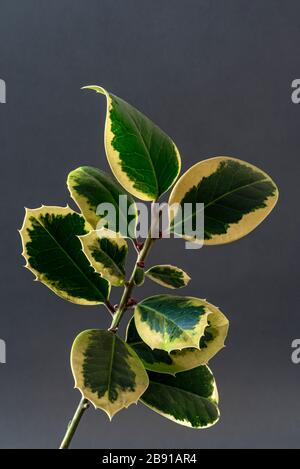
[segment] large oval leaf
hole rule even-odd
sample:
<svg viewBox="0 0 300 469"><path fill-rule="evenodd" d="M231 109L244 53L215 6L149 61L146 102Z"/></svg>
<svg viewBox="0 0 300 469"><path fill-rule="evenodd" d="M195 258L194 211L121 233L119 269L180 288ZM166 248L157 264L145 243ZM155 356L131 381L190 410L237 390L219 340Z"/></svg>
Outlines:
<svg viewBox="0 0 300 469"><path fill-rule="evenodd" d="M155 349L151 349L140 337L136 329L133 317L128 325L126 336L127 343L136 351L143 363L146 369L153 371L162 373L175 374L179 372L191 369L207 363L223 348L228 331L229 324L228 320L220 310L211 304L207 303L210 312L208 316L208 324L199 342L199 349L193 348L185 348L179 351L175 350L169 353L163 350Z"/></svg>
<svg viewBox="0 0 300 469"><path fill-rule="evenodd" d="M135 202L131 195L127 194L121 186L111 177L106 173L96 168L86 166L82 166L69 173L67 181L67 185L71 196L79 207L82 213L91 226L95 229L100 220L106 216L105 212L101 213L98 209L99 204L110 204L115 213L115 231L120 233L124 236L135 238L135 232L137 220L137 210ZM110 225L110 229L114 228Z"/></svg>
<svg viewBox="0 0 300 469"><path fill-rule="evenodd" d="M190 277L181 269L175 266L169 265L157 265L152 267L146 271L145 275L153 281L165 287L172 289L181 288L186 286L190 282Z"/></svg>
<svg viewBox="0 0 300 469"><path fill-rule="evenodd" d="M169 375L149 372L149 387L143 395L141 401L150 408L161 415L179 424L197 429L206 428L215 424L219 420L218 399L218 395L215 380L209 368L205 366L201 366L192 370L180 373L174 377Z"/></svg>
<svg viewBox="0 0 300 469"><path fill-rule="evenodd" d="M276 204L278 197L278 189L270 177L260 169L246 162L234 158L221 156L201 161L188 170L179 180L174 187L169 200L169 204L179 204L182 208L186 202L192 204L192 214L187 216L191 217L195 227L196 221L196 213L199 209L195 204L200 203L204 204L204 244L220 244L232 242L246 235L256 228L267 216ZM176 221L176 210L171 212L171 225L174 232L179 235L183 234L184 239L203 242L203 239L198 239L185 232L182 222Z"/></svg>
<svg viewBox="0 0 300 469"><path fill-rule="evenodd" d="M126 240L116 233L103 228L101 230L91 231L87 234L79 237L83 250L96 272L100 273L102 277L109 281L112 285L117 286L123 285L125 280L125 262L128 250L128 246Z"/></svg>
<svg viewBox="0 0 300 469"><path fill-rule="evenodd" d="M152 201L156 199L172 186L180 171L181 163L179 153L173 141L148 118L128 103L99 86L86 86L85 89L92 89L99 93L104 94L107 100L107 111L105 129L105 147L108 161L115 176L125 189L139 199Z"/></svg>
<svg viewBox="0 0 300 469"><path fill-rule="evenodd" d="M71 353L71 364L75 382L75 387L79 389L84 397L94 404L95 408L100 408L106 412L110 419L120 410L127 407L132 404L137 402L140 397L146 389L149 383L147 374L139 358L129 345L124 342L120 337L111 332L103 330L87 330L78 335L74 342Z"/></svg>
<svg viewBox="0 0 300 469"><path fill-rule="evenodd" d="M80 242L77 236L86 234L91 227L85 222L84 218L69 208L43 206L36 209L26 209L25 219L20 233L23 245L23 255L27 261L26 267L36 275L36 279L45 284L58 295L72 302L85 305L104 303L107 299L109 294L109 283L95 272L82 251Z"/></svg>
<svg viewBox="0 0 300 469"><path fill-rule="evenodd" d="M208 324L208 316L210 313L206 302L200 299L188 297L165 295L157 295L148 298L138 303L135 309L134 315L136 327L139 334L143 341L153 349L160 349L169 352L173 350L191 347L199 348L199 342Z"/></svg>

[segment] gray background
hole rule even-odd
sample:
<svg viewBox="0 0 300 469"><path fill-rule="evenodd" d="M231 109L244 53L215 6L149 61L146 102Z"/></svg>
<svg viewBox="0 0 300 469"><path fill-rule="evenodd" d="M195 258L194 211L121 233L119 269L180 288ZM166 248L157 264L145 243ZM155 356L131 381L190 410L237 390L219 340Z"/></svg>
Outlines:
<svg viewBox="0 0 300 469"><path fill-rule="evenodd" d="M291 341L300 336L299 303L299 152L300 146L299 129L300 107L291 103L291 81L299 77L300 1L238 0L97 0L0 0L0 77L7 81L7 105L0 104L1 203L1 298L0 337L7 341L7 365L0 365L0 448L56 448L79 398L69 367L69 351L74 338L82 329L109 326L105 308L76 306L57 297L44 286L33 282L32 274L22 268L21 247L17 231L24 215L23 206L36 207L42 204L65 205L69 200L64 180L69 171L82 164L107 167L103 146L104 101L98 96L79 90L85 84L101 84L140 108L173 137L181 151L184 171L202 158L223 154L236 156L259 166L273 176L281 191L280 202L267 221L249 236L233 244L187 252L181 240L163 241L153 249L151 263L171 261L187 270L193 278L186 294L203 297L220 306L232 322L226 349L211 362L220 390L222 416L219 424L206 431L195 431L174 424L140 405L121 411L110 424L103 412L88 410L74 439L73 447L100 448L222 448L299 447L300 413L299 393L300 367L291 363ZM164 291L148 282L135 296Z"/></svg>

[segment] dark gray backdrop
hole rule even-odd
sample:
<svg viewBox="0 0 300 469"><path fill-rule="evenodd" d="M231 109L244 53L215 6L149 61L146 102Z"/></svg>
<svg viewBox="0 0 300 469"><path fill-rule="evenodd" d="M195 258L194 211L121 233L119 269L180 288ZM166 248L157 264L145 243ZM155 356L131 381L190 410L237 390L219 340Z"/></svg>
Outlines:
<svg viewBox="0 0 300 469"><path fill-rule="evenodd" d="M188 252L181 241L163 241L153 251L151 262L175 263L190 272L192 281L186 292L191 295L203 297L220 306L232 322L226 349L210 362L219 386L222 416L219 424L209 430L197 431L176 425L140 405L121 411L110 424L103 412L90 410L84 416L72 447L103 448L222 448L299 447L300 413L299 395L300 367L291 363L291 340L300 336L298 243L299 157L300 144L299 131L300 106L291 103L291 81L300 77L299 47L300 35L299 19L300 7L298 0L151 0L0 0L0 77L7 81L7 104L0 104L1 204L1 298L0 337L7 341L7 365L0 365L0 448L51 448L57 446L79 398L69 367L69 351L74 338L82 329L108 326L107 312L101 307L80 307L64 301L33 280L32 274L24 269L18 232L24 213L23 206L36 207L42 204L65 205L69 200L64 180L69 171L82 164L107 167L103 147L104 101L94 94L80 91L82 84L101 84L140 108L173 137L181 151L184 171L202 158L223 154L236 156L259 166L273 176L281 191L279 204L265 223L249 236L233 244ZM145 283L144 295L162 291L158 286Z"/></svg>

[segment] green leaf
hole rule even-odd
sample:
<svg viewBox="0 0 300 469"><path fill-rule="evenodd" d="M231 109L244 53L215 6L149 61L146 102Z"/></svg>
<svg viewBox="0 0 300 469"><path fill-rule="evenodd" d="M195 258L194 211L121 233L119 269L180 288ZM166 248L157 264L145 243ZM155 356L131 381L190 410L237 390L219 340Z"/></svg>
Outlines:
<svg viewBox="0 0 300 469"><path fill-rule="evenodd" d="M134 313L135 323L138 332L143 341L153 349L160 349L169 352L173 350L191 347L199 348L199 342L208 324L208 316L210 313L207 303L203 300L191 297L187 297L166 295L157 295L147 298L136 305Z"/></svg>
<svg viewBox="0 0 300 469"><path fill-rule="evenodd" d="M95 408L103 409L111 419L119 410L137 402L140 397L146 389L149 383L147 374L140 360L131 347L127 344L117 335L109 331L92 329L84 331L78 335L73 344L71 355L71 362L72 370L75 381L75 387L79 389L84 397L94 404Z"/></svg>
<svg viewBox="0 0 300 469"><path fill-rule="evenodd" d="M141 398L141 402L159 414L179 424L197 429L206 428L215 424L219 420L218 399L218 395L215 381L211 372L207 366L201 366L192 370L180 373L174 377L169 375L150 372L148 373L150 383L148 388Z"/></svg>
<svg viewBox="0 0 300 469"><path fill-rule="evenodd" d="M137 208L133 197L125 192L123 188L110 176L99 169L87 166L82 166L69 173L67 183L70 194L79 207L84 216L95 230L100 220L105 217L105 214L97 213L97 207L101 204L111 204L115 211L116 217L115 216L116 232L120 232L124 236L128 236L135 239L135 233L137 221ZM129 206L131 207L129 215L128 212Z"/></svg>
<svg viewBox="0 0 300 469"><path fill-rule="evenodd" d="M86 305L103 303L107 300L109 293L109 283L94 271L81 249L81 245L78 236L86 234L91 228L84 218L69 208L43 206L36 209L26 209L25 219L20 233L23 245L23 255L27 262L25 266L36 275L36 279L42 282L58 295L74 303Z"/></svg>
<svg viewBox="0 0 300 469"><path fill-rule="evenodd" d="M144 269L140 267L137 267L135 271L134 278L134 284L137 286L143 285L145 276Z"/></svg>
<svg viewBox="0 0 300 469"><path fill-rule="evenodd" d="M146 369L153 371L162 373L175 374L179 372L191 369L207 363L224 347L224 343L228 332L229 322L223 313L216 307L208 303L207 306L210 312L208 316L208 325L205 329L203 334L199 342L199 349L193 348L185 348L179 351L175 350L169 353L163 350L155 349L151 349L140 337L136 329L133 317L127 326L126 340L129 345L136 351L143 363Z"/></svg>
<svg viewBox="0 0 300 469"><path fill-rule="evenodd" d="M175 266L169 265L157 265L150 268L145 274L149 278L153 281L165 287L172 289L181 288L186 286L190 282L190 277L181 269Z"/></svg>
<svg viewBox="0 0 300 469"><path fill-rule="evenodd" d="M87 234L79 237L81 242L83 251L89 260L95 271L99 273L114 286L119 286L124 284L125 278L125 262L128 251L127 241L118 234L104 228L100 229L102 230L91 231Z"/></svg>
<svg viewBox="0 0 300 469"><path fill-rule="evenodd" d="M105 144L106 154L113 173L124 188L139 199L151 201L155 200L171 187L179 174L181 165L180 155L173 141L148 118L128 103L99 86L87 86L83 89L91 89L104 95L107 100L107 112L105 128Z"/></svg>
<svg viewBox="0 0 300 469"><path fill-rule="evenodd" d="M188 170L178 181L173 189L168 204L179 204L182 208L185 203L192 203L192 222L195 227L197 211L202 210L196 207L196 203L204 203L204 243L213 245L232 242L246 235L256 228L267 216L275 206L278 198L278 189L270 177L260 169L246 162L234 158L221 156L201 161ZM183 238L197 242L203 242L203 240L185 233L182 222L176 220L176 208L171 214L171 226L173 231L180 236L183 232ZM188 222L187 218L183 216L183 221Z"/></svg>

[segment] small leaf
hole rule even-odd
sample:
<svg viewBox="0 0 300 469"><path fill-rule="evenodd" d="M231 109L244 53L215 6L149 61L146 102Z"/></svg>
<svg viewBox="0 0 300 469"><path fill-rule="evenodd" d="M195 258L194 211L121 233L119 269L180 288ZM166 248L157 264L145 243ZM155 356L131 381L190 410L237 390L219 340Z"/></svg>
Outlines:
<svg viewBox="0 0 300 469"><path fill-rule="evenodd" d="M134 276L134 284L137 286L143 285L145 276L144 269L137 267Z"/></svg>
<svg viewBox="0 0 300 469"><path fill-rule="evenodd" d="M152 267L147 271L145 275L153 281L165 287L172 289L181 288L186 286L190 282L190 277L181 269L175 266L169 265L157 265Z"/></svg>
<svg viewBox="0 0 300 469"><path fill-rule="evenodd" d="M196 203L204 203L204 244L212 244L210 245L228 243L236 240L246 235L256 228L268 215L276 204L278 197L278 189L270 177L260 169L246 162L234 158L221 156L201 161L188 170L178 181L173 189L168 204L179 204L184 211L184 204L192 204L192 214L180 221L176 221L176 211L171 210L171 228L178 235L188 240L199 242L203 241L195 236L185 232L183 223L189 222L188 218L192 219L193 226L196 226L197 213L201 209L196 207Z"/></svg>
<svg viewBox="0 0 300 469"><path fill-rule="evenodd" d="M215 381L211 372L207 366L201 366L192 370L180 373L173 377L169 375L150 372L148 373L150 383L148 388L141 398L142 402L151 409L163 416L179 424L197 429L206 428L215 424L219 420L218 399L218 395Z"/></svg>
<svg viewBox="0 0 300 469"><path fill-rule="evenodd" d="M223 348L228 331L229 324L228 320L220 310L211 304L207 303L210 313L208 316L208 324L204 331L199 343L200 349L192 348L185 348L179 351L175 350L169 353L163 350L155 349L152 350L140 337L136 329L135 323L133 317L130 322L127 329L126 338L127 343L136 351L143 363L146 369L157 372L162 373L174 374L191 369L207 363Z"/></svg>
<svg viewBox="0 0 300 469"><path fill-rule="evenodd" d="M36 209L26 209L25 219L20 233L23 245L23 255L27 262L25 266L35 274L37 279L46 285L58 295L74 303L86 305L103 303L107 300L109 293L109 283L93 270L81 249L81 245L78 236L86 234L91 228L81 216L69 208L43 206Z"/></svg>
<svg viewBox="0 0 300 469"><path fill-rule="evenodd" d="M100 229L102 230L91 231L87 234L79 237L84 252L95 271L99 273L114 286L119 286L124 284L125 278L125 262L128 251L127 241L118 234L104 228Z"/></svg>
<svg viewBox="0 0 300 469"><path fill-rule="evenodd" d="M86 86L85 89L91 89L104 95L107 100L107 112L105 128L105 148L108 161L116 178L127 191L140 199L151 201L155 200L171 187L179 174L181 165L180 155L173 141L148 118L128 103L98 86Z"/></svg>
<svg viewBox="0 0 300 469"><path fill-rule="evenodd" d="M75 381L75 387L79 389L84 397L90 401L96 408L100 408L106 412L110 419L120 410L127 407L132 404L137 402L140 397L146 389L149 383L147 374L139 358L129 345L124 342L120 337L109 331L92 329L94 330L87 330L78 335L74 342L71 353L71 362L72 370Z"/></svg>
<svg viewBox="0 0 300 469"><path fill-rule="evenodd" d="M84 216L95 230L99 222L106 214L97 213L98 204L111 204L115 211L116 232L120 232L124 236L135 238L135 232L137 221L137 208L134 200L131 195L127 194L121 186L110 176L99 169L87 166L82 166L69 173L67 183L70 194L79 207ZM128 212L129 206L131 207L129 215Z"/></svg>
<svg viewBox="0 0 300 469"><path fill-rule="evenodd" d="M158 295L147 298L136 305L134 315L136 328L143 341L153 349L160 349L169 352L173 350L191 347L199 348L199 342L208 324L208 317L210 311L206 302L200 299L190 297L186 297L166 295Z"/></svg>

